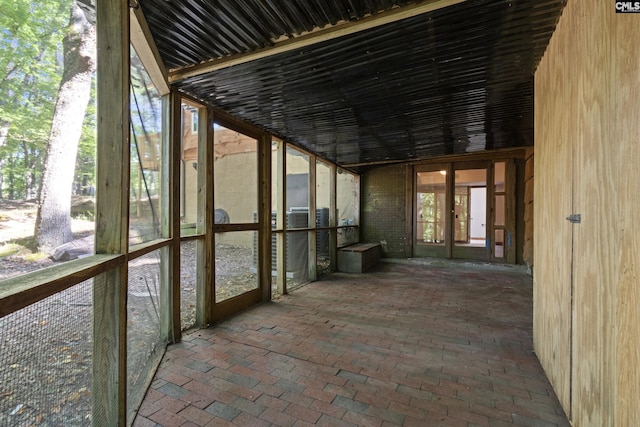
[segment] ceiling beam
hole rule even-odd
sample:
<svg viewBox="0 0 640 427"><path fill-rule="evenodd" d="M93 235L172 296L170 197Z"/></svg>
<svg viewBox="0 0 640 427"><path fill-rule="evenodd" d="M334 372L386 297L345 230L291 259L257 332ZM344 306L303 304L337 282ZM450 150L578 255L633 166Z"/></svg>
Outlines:
<svg viewBox="0 0 640 427"><path fill-rule="evenodd" d="M145 18L142 12L139 8L130 8L130 40L138 56L146 69L149 76L161 95L165 95L170 92L167 75L159 52L150 31Z"/></svg>
<svg viewBox="0 0 640 427"><path fill-rule="evenodd" d="M426 0L417 4L393 9L389 11L369 16L357 21L351 21L317 30L303 35L279 41L272 46L243 54L239 54L217 59L213 59L202 63L174 70L169 73L169 82L173 83L181 80L271 56L352 34L440 9L467 1L465 0Z"/></svg>

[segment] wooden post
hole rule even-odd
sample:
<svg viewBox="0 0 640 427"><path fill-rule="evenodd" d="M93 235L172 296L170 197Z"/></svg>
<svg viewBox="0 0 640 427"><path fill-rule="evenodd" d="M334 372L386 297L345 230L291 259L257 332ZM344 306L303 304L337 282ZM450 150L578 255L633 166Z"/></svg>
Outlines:
<svg viewBox="0 0 640 427"><path fill-rule="evenodd" d="M197 217L197 233L205 237L197 241L197 260L198 266L197 270L196 311L196 325L202 328L207 327L213 319L213 306L215 261L214 252L214 181L213 170L214 158L213 123L214 119L212 110L201 108L199 112L198 147L198 186Z"/></svg>
<svg viewBox="0 0 640 427"><path fill-rule="evenodd" d="M259 214L258 247L258 263L257 267L260 275L259 280L259 284L263 292L262 301L270 301L272 293L272 286L271 233L271 136L268 134L263 134L258 141L258 154L259 158L258 177L258 182L259 186L258 191L259 202L258 209Z"/></svg>
<svg viewBox="0 0 640 427"><path fill-rule="evenodd" d="M161 234L163 238L172 238L171 243L160 250L161 269L160 292L160 305L161 339L165 342L177 343L181 338L180 307L180 166L181 151L180 134L180 98L172 94L163 97L162 162L161 172L163 179L161 202Z"/></svg>
<svg viewBox="0 0 640 427"><path fill-rule="evenodd" d="M316 228L316 181L316 156L312 155L309 155L309 165L308 170L309 174L308 215L308 227L313 229L308 232L308 280L313 281L317 280L317 265L316 242L317 231Z"/></svg>
<svg viewBox="0 0 640 427"><path fill-rule="evenodd" d="M330 228L329 235L329 246L330 268L331 272L337 271L337 220L338 216L337 207L337 168L335 164L331 163L329 164L330 172L330 189L329 212L329 224Z"/></svg>
<svg viewBox="0 0 640 427"><path fill-rule="evenodd" d="M455 169L453 164L449 163L446 167L445 189L446 193L446 206L447 208L445 212L445 258L452 258L454 244L455 234L453 230L454 224L452 212L455 210L455 198L454 175Z"/></svg>
<svg viewBox="0 0 640 427"><path fill-rule="evenodd" d="M411 258L413 255L413 244L416 239L414 232L415 214L413 210L414 206L414 195L417 191L417 185L414 185L414 175L416 174L413 165L407 164L405 167L405 231L405 252L404 254L406 258Z"/></svg>
<svg viewBox="0 0 640 427"><path fill-rule="evenodd" d="M278 141L277 152L277 198L277 223L276 228L281 231L276 235L277 253L277 283L278 291L283 295L287 293L286 261L287 257L286 238L287 229L286 214L286 144L282 141Z"/></svg>
<svg viewBox="0 0 640 427"><path fill-rule="evenodd" d="M497 244L496 237L496 230L495 226L496 220L495 185L495 162L489 162L486 167L485 194L485 210L484 214L485 234L485 248L488 248L487 259L490 261L495 260L496 248ZM503 256L506 260L506 250L507 232L503 229ZM468 231L470 238L470 222L471 214L469 214ZM469 197L469 206L471 203L471 197Z"/></svg>
<svg viewBox="0 0 640 427"><path fill-rule="evenodd" d="M517 261L517 246L516 217L516 165L513 159L505 160L505 179L506 183L505 188L505 233L504 237L505 259L508 264L515 264Z"/></svg>
<svg viewBox="0 0 640 427"><path fill-rule="evenodd" d="M129 189L129 5L127 0L101 0L96 2L98 63L97 68L97 180L95 248L96 254L125 254L128 246ZM93 301L94 312L93 329L93 396L92 423L97 426L124 426L126 421L126 326L127 264L123 263L118 267L94 278Z"/></svg>

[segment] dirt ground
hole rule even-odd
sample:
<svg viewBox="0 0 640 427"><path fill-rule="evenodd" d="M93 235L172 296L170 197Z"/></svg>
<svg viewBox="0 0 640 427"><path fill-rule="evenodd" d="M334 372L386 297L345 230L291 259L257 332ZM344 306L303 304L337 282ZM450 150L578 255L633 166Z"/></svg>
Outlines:
<svg viewBox="0 0 640 427"><path fill-rule="evenodd" d="M33 231L36 217L37 207L35 201L12 201L2 200L0 203L0 244L4 244L33 235Z"/></svg>
<svg viewBox="0 0 640 427"><path fill-rule="evenodd" d="M11 201L1 200L0 205L0 281L12 277L55 264L46 254L35 253L33 246L33 235L38 207L34 201ZM94 229L93 221L82 219L71 219L73 237L81 237L91 233Z"/></svg>
<svg viewBox="0 0 640 427"><path fill-rule="evenodd" d="M42 426L65 425L90 425L91 391L91 293L90 284L82 284L0 319L0 421L0 425L37 425ZM37 209L35 202L9 202L3 200L0 204L0 281L15 276L55 264L46 254L35 253L33 249L33 233ZM93 222L84 220L73 220L72 225L75 236L85 235L93 229Z"/></svg>

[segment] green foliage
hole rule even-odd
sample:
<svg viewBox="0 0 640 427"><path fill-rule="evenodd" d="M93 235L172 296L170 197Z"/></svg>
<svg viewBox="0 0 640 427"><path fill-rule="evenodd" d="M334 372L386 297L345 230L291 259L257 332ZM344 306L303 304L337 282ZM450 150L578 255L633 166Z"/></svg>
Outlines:
<svg viewBox="0 0 640 427"><path fill-rule="evenodd" d="M43 0L35 1L13 0L0 0L0 75L0 134L8 130L5 137L0 135L0 157L2 192L0 196L14 199L36 197L50 129L53 111L60 80L62 61L62 40L68 23L71 0Z"/></svg>
<svg viewBox="0 0 640 427"><path fill-rule="evenodd" d="M63 68L63 56L62 41L68 28L70 8L73 0L0 0L0 199L33 199L37 197L42 174L53 113ZM132 163L145 162L147 167L153 168L160 155L161 100L139 59L132 49L132 90L136 94L132 101L132 127L146 159L138 159L138 152L132 152ZM92 195L95 188L96 117L95 86L94 82L91 99L87 109L75 165L74 194ZM145 172L147 180L157 178L154 170ZM132 175L139 174L139 165L134 165ZM142 177L132 176L132 180Z"/></svg>

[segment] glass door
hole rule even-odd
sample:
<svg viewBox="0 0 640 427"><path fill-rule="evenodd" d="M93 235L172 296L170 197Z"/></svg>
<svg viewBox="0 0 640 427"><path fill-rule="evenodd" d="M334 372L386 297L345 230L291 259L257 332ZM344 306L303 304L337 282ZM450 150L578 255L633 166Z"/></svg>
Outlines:
<svg viewBox="0 0 640 427"><path fill-rule="evenodd" d="M457 258L480 260L489 260L491 249L489 234L490 203L488 203L487 190L488 165L481 163L459 165L457 163L454 168L454 202L452 212L452 218L454 238L452 257Z"/></svg>
<svg viewBox="0 0 640 427"><path fill-rule="evenodd" d="M450 218L448 214L450 201L447 189L448 176L450 175L450 166L444 165L430 165L422 167L417 167L414 176L414 186L415 190L414 205L414 256L421 257L448 257L452 240L449 238Z"/></svg>
<svg viewBox="0 0 640 427"><path fill-rule="evenodd" d="M513 171L512 161L498 160L422 165L414 167L413 182L414 193L413 202L413 257L437 257L515 263L514 239L515 217L514 207L515 189L514 177L510 178L509 171Z"/></svg>
<svg viewBox="0 0 640 427"><path fill-rule="evenodd" d="M217 121L213 124L214 145L214 243L215 266L214 281L214 320L219 320L261 301L259 266L259 181L258 177L259 165L259 157L258 153L260 136L228 123Z"/></svg>

